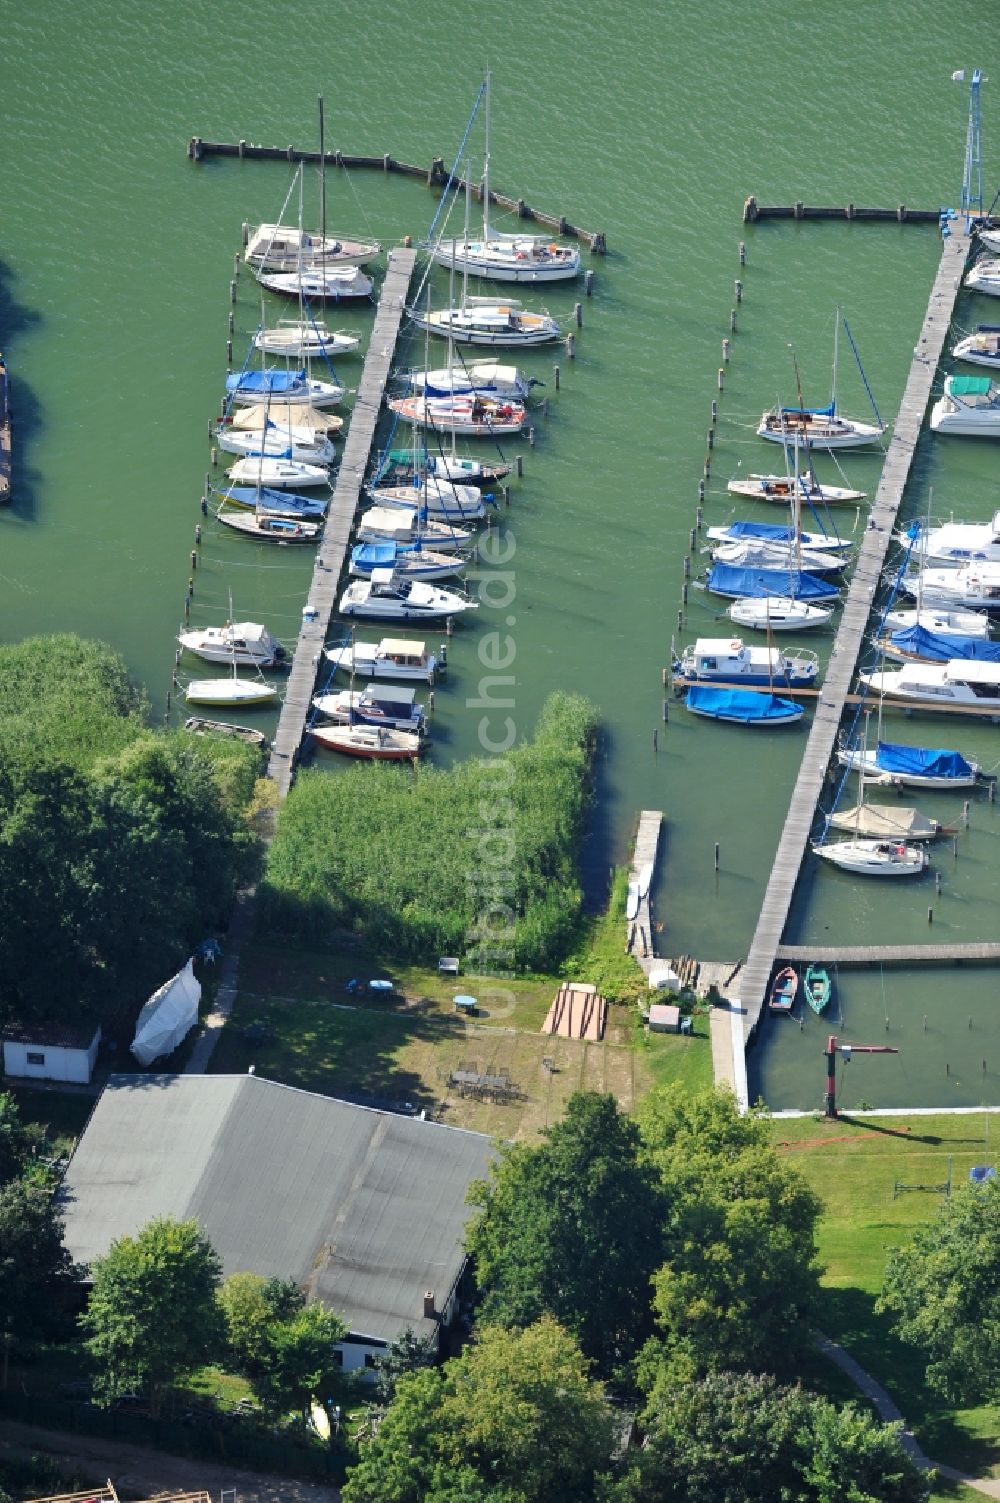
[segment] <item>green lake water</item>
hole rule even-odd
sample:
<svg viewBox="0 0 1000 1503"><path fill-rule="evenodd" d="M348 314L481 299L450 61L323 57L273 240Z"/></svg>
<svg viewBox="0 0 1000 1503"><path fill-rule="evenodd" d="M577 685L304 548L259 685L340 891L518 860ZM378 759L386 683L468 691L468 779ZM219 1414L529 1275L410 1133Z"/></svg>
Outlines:
<svg viewBox="0 0 1000 1503"><path fill-rule="evenodd" d="M455 154L485 65L493 67L493 186L608 236L572 365L561 352L533 352L520 362L546 383L549 404L503 524L515 538L514 601L456 630L435 716L435 759L476 752L477 637L514 616L517 728L526 735L551 688L583 690L601 706L606 729L586 859L589 890L599 898L609 865L625 860L638 809L663 808L668 823L655 900L665 952L735 961L748 947L806 732L760 737L692 721L674 704L663 728L661 674L671 647L715 631L712 607L692 593L684 628L676 630L682 575L736 276L745 281L705 507L708 522L733 515L724 482L737 469L773 469L780 454L752 433L764 405L794 398L793 351L809 404L828 399L835 305L843 304L884 416L895 414L939 256L934 226L740 223L742 201L937 206L959 199L968 94L950 71L991 66L980 16L912 0L881 8L850 0L794 13L777 4L640 3L619 9L501 3L488 14L458 0L235 9L98 0L84 10L44 1L8 11L0 184L0 340L11 364L16 415L16 505L0 519L0 632L5 640L62 629L108 640L164 713L209 451L206 429L225 376L229 287L242 221L274 218L292 179L287 163L186 161L188 137L316 145L316 94L325 95L328 147L425 163ZM995 971L843 974L833 1012L842 1037L899 1044L900 1055L852 1061L845 1102L960 1105L996 1100L1000 1052ZM934 878L891 890L809 868L796 896L792 936L824 943L995 937L1000 889L1000 813L978 794L957 852L934 850ZM206 527L191 620L219 623L233 609L294 640L312 558L258 548ZM988 518L998 506L996 444L923 438L905 505L963 519ZM437 199L419 183L373 172L328 174L328 223L390 243L426 233ZM821 1024L766 1026L750 1058L751 1084L775 1106L814 1106L822 1095ZM959 747L991 769L1000 764L999 730L914 716L898 739ZM986 200L1000 181L1000 95L982 90ZM251 279L239 278L235 361L261 316ZM861 416L866 400L848 350L841 344L840 399ZM583 287L556 284L536 300L567 318ZM850 480L875 489L878 457L845 457ZM958 323L991 318L987 300L963 298ZM920 797L926 812L951 819L961 801ZM330 319L366 330L370 312ZM338 367L350 385L361 369L356 359ZM436 271L431 288L442 302L448 279ZM479 127L469 151L478 173ZM306 187L316 219L315 174Z"/></svg>

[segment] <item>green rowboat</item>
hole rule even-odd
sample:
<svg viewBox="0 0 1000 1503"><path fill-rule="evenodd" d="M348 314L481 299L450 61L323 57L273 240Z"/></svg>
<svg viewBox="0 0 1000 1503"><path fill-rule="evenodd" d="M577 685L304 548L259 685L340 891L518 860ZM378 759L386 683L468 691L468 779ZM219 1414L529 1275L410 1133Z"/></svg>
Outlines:
<svg viewBox="0 0 1000 1503"><path fill-rule="evenodd" d="M832 990L831 980L829 974L825 968L817 965L809 965L805 973L804 984L805 995L809 1005L817 1014L821 1014L829 1003Z"/></svg>

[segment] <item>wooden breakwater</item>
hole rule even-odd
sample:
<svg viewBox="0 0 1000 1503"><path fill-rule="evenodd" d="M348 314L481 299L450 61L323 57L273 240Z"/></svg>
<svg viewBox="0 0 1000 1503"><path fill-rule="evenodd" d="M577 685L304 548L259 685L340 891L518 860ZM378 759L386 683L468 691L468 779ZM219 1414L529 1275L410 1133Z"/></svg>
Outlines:
<svg viewBox="0 0 1000 1503"><path fill-rule="evenodd" d="M381 156L347 154L340 150L322 153L289 145L285 147L260 145L244 140L233 143L214 142L195 136L188 139L187 154L190 160L197 162L215 156L232 158L314 163L325 161L326 165L346 169L371 169L423 180L429 188L444 188L449 182L449 174L441 157L434 158L429 167L403 162L387 153ZM548 214L527 204L524 199L510 197L490 189L489 203L517 214L518 218L541 225L560 235L585 242L594 254L607 254L606 233L583 229L562 216ZM477 202L483 203L482 184L469 182L468 189ZM462 177L451 177L451 187L464 194L467 185Z"/></svg>
<svg viewBox="0 0 1000 1503"><path fill-rule="evenodd" d="M773 219L812 220L845 220L855 222L881 223L892 222L923 224L940 222L942 209L914 209L901 204L893 208L866 207L851 203L841 206L812 206L798 200L790 205L761 205L752 194L745 200L742 213L743 223L753 223Z"/></svg>

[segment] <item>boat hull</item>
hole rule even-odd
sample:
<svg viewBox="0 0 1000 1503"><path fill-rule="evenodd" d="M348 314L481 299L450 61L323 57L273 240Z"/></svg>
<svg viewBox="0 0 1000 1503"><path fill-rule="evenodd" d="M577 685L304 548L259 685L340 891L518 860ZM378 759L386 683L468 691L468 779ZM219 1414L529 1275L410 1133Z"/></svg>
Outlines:
<svg viewBox="0 0 1000 1503"><path fill-rule="evenodd" d="M543 259L529 249L525 240L525 251L519 251L514 244L508 247L503 242L463 242L442 244L431 250L432 259L445 268L487 280L528 285L576 279L581 269L579 250L553 246L554 253Z"/></svg>
<svg viewBox="0 0 1000 1503"><path fill-rule="evenodd" d="M203 704L221 707L245 709L269 704L277 698L277 691L273 686L253 681L243 681L233 678L221 678L213 680L192 680L185 689L185 701L192 704Z"/></svg>
<svg viewBox="0 0 1000 1503"><path fill-rule="evenodd" d="M371 726L313 726L310 733L317 742L331 750L347 755L368 760L391 761L410 761L422 754L424 747L423 739L415 734Z"/></svg>
<svg viewBox="0 0 1000 1503"><path fill-rule="evenodd" d="M814 854L851 875L890 878L919 876L928 867L927 851L922 847L913 847L888 841L860 840L817 844L812 847Z"/></svg>
<svg viewBox="0 0 1000 1503"><path fill-rule="evenodd" d="M732 493L754 499L789 504L795 499L796 487L793 479L782 476L753 474L742 480L731 480L726 488ZM798 495L803 504L827 505L832 504L854 504L866 499L867 492L823 484L807 486L799 484Z"/></svg>

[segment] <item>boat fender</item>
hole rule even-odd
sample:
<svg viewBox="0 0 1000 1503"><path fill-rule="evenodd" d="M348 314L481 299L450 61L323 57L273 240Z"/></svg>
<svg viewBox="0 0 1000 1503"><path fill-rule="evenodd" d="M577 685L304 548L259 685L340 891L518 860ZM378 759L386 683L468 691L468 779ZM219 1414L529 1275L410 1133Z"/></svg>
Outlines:
<svg viewBox="0 0 1000 1503"><path fill-rule="evenodd" d="M730 643L730 650L733 654L739 652L741 645L740 639L732 639Z"/></svg>

